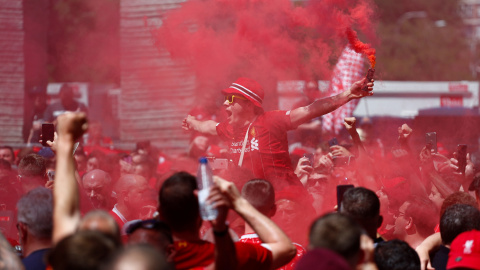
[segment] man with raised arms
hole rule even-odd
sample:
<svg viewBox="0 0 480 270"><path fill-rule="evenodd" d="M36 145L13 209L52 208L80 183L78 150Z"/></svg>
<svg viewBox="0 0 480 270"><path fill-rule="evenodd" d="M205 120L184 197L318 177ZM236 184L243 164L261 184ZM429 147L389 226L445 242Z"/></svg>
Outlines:
<svg viewBox="0 0 480 270"><path fill-rule="evenodd" d="M349 89L337 95L317 100L306 106L297 108L290 111L273 111L265 112L262 107L264 96L264 91L259 83L249 78L239 78L228 88L221 91L225 97L224 105L228 116L226 122L218 123L212 120L201 121L190 115L185 118L182 125L185 130L194 131L206 134L217 135L228 143L230 159L235 165L252 170L256 178L269 179L276 189L280 190L289 185L302 185L294 173L294 169L291 164L288 149L287 132L312 119L333 111L351 100L373 95L373 80L367 83L368 91L362 90L362 86L366 82L366 78L356 82Z"/></svg>

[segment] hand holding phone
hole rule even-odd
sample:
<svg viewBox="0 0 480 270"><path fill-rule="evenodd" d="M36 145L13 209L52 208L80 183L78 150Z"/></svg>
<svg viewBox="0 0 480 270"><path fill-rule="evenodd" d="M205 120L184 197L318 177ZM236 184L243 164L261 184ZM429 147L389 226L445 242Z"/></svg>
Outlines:
<svg viewBox="0 0 480 270"><path fill-rule="evenodd" d="M42 125L42 145L46 147L50 147L49 146L47 143L47 141L49 141L53 142L54 140L54 136L55 128L53 124L51 123L45 123L43 124Z"/></svg>
<svg viewBox="0 0 480 270"><path fill-rule="evenodd" d="M302 175L308 175L313 171L312 162L307 155L308 154L303 154L305 155L301 158L299 160L295 169L295 174L299 177Z"/></svg>

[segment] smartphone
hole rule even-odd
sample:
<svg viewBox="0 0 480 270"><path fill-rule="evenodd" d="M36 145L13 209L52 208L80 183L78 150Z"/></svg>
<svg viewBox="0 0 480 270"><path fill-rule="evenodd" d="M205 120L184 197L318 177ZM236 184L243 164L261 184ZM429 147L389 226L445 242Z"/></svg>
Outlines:
<svg viewBox="0 0 480 270"><path fill-rule="evenodd" d="M47 174L50 181L54 181L55 175L55 171L49 171Z"/></svg>
<svg viewBox="0 0 480 270"><path fill-rule="evenodd" d="M337 138L333 137L335 138L330 139L328 142L328 143L330 147L336 145L338 145L338 142Z"/></svg>
<svg viewBox="0 0 480 270"><path fill-rule="evenodd" d="M49 141L53 142L54 138L55 127L54 126L52 123L45 123L43 124L42 125L42 145L48 147L47 141Z"/></svg>
<svg viewBox="0 0 480 270"><path fill-rule="evenodd" d="M348 184L350 185L337 185L336 189L337 193L337 211L340 211L342 200L343 202L344 193L348 190L355 187L353 186L355 185Z"/></svg>
<svg viewBox="0 0 480 270"><path fill-rule="evenodd" d="M437 141L436 132L429 132L425 134L426 143L426 147L431 150L432 153L436 153L438 152L437 145Z"/></svg>
<svg viewBox="0 0 480 270"><path fill-rule="evenodd" d="M458 172L465 174L466 162L467 149L467 145L463 144L459 144L457 147L457 152L458 168Z"/></svg>
<svg viewBox="0 0 480 270"><path fill-rule="evenodd" d="M212 170L215 170L228 169L228 159L224 158L208 158L208 161Z"/></svg>
<svg viewBox="0 0 480 270"><path fill-rule="evenodd" d="M311 166L312 166L314 158L314 155L310 153L306 153L302 156L308 158L309 161Z"/></svg>

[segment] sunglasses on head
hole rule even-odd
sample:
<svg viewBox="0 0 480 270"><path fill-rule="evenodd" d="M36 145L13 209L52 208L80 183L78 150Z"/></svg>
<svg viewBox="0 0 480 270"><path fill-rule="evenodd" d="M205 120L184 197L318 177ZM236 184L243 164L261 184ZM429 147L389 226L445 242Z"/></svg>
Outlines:
<svg viewBox="0 0 480 270"><path fill-rule="evenodd" d="M227 95L226 97L225 95L225 100L228 101L229 104L232 104L234 102L234 98L245 100L248 100L244 97L239 95Z"/></svg>
<svg viewBox="0 0 480 270"><path fill-rule="evenodd" d="M133 233L136 230L140 228L147 229L155 230L159 230L163 228L168 228L168 227L164 222L154 219L150 219L146 220L138 220L134 222L131 223L126 229L126 233L129 234Z"/></svg>

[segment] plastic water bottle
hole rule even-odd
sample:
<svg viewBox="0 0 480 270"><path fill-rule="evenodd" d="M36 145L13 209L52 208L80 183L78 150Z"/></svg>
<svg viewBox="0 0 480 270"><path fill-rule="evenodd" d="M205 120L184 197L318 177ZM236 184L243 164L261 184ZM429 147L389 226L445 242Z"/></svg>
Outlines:
<svg viewBox="0 0 480 270"><path fill-rule="evenodd" d="M213 174L208 162L207 158L203 157L199 159L199 164L197 174L197 182L199 190L198 194L198 198L200 210L200 214L203 220L215 220L218 214L218 210L206 202L207 198L209 195L210 188L214 185L213 180Z"/></svg>

